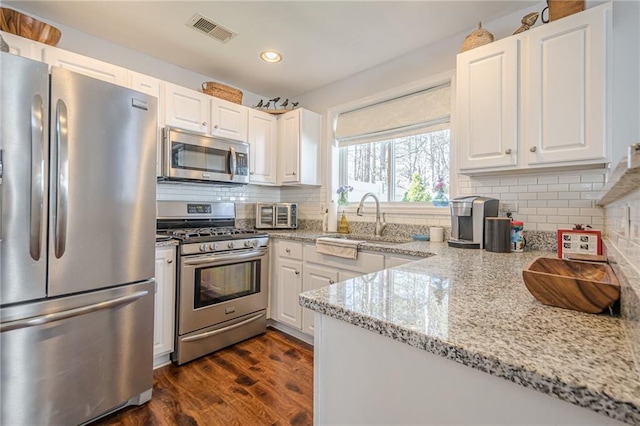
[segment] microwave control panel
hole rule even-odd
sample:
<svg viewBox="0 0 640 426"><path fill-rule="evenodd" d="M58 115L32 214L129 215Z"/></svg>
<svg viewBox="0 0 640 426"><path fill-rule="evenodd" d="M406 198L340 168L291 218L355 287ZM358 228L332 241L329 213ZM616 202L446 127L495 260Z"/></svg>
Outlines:
<svg viewBox="0 0 640 426"><path fill-rule="evenodd" d="M246 153L236 153L236 169L235 174L237 175L244 176L248 176L249 172L248 167L248 157Z"/></svg>

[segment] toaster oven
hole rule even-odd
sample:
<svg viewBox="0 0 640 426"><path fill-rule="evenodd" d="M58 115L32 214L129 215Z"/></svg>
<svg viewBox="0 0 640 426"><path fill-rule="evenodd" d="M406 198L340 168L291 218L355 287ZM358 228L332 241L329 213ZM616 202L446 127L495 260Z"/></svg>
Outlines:
<svg viewBox="0 0 640 426"><path fill-rule="evenodd" d="M256 203L256 229L296 229L298 225L297 220L297 203Z"/></svg>

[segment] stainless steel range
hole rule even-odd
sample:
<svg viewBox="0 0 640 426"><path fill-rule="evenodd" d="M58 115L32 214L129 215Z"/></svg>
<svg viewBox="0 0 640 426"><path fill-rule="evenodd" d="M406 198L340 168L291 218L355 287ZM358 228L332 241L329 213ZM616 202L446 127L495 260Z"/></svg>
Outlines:
<svg viewBox="0 0 640 426"><path fill-rule="evenodd" d="M268 234L256 231L235 228L235 203L190 202L182 201L157 201L157 229L159 234L168 234L179 241L177 273L178 278L176 339L175 351L172 355L172 361L179 365L245 339L266 332L266 322L268 267Z"/></svg>

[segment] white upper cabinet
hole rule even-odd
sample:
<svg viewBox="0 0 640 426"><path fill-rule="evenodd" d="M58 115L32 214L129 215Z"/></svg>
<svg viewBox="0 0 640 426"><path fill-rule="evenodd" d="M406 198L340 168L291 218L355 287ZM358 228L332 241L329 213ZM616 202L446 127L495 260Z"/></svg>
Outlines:
<svg viewBox="0 0 640 426"><path fill-rule="evenodd" d="M523 135L523 151L527 164L534 166L576 161L607 160L606 107L607 73L607 30L610 26L611 9L609 5L603 9L584 12L561 19L530 34L526 41L528 69L524 85L527 89L528 99L523 109L526 131Z"/></svg>
<svg viewBox="0 0 640 426"><path fill-rule="evenodd" d="M249 109L248 140L250 147L250 182L253 184L275 185L277 176L277 116L268 113L252 109Z"/></svg>
<svg viewBox="0 0 640 426"><path fill-rule="evenodd" d="M212 135L240 141L247 142L248 124L248 108L225 100L209 96L211 104L210 133Z"/></svg>
<svg viewBox="0 0 640 426"><path fill-rule="evenodd" d="M161 82L162 81L156 78L135 72L131 71L129 73L129 86L130 88L155 97L158 99L157 110L157 143L156 166L156 176L161 176L161 159L162 149L161 145L162 137L162 128L164 125L164 107L162 101Z"/></svg>
<svg viewBox="0 0 640 426"><path fill-rule="evenodd" d="M610 52L611 2L534 28L528 31L459 54L457 65L457 134L458 164L461 173L470 173L533 168L585 165L600 165L609 161L610 139L608 129L608 114L607 87L611 78L607 59Z"/></svg>
<svg viewBox="0 0 640 426"><path fill-rule="evenodd" d="M165 121L166 125L202 133L208 133L209 128L210 102L210 96L184 87L165 82L164 84L164 97Z"/></svg>
<svg viewBox="0 0 640 426"><path fill-rule="evenodd" d="M280 144L279 171L278 181L282 184L320 185L319 168L319 150L321 134L321 116L314 112L299 108L283 114L279 118L278 135Z"/></svg>
<svg viewBox="0 0 640 426"><path fill-rule="evenodd" d="M49 46L45 46L43 53L43 61L52 66L56 66L94 78L123 86L128 86L129 82L127 69L95 59L57 48Z"/></svg>
<svg viewBox="0 0 640 426"><path fill-rule="evenodd" d="M481 49L476 48L457 56L457 77L456 82L457 92L459 165L460 169L472 169L490 167L512 167L517 165L518 125L518 38L511 37L490 44Z"/></svg>

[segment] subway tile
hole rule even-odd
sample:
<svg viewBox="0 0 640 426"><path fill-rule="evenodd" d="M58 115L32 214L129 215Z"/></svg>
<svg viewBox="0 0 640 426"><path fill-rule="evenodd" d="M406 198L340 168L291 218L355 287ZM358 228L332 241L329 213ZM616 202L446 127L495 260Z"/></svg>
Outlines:
<svg viewBox="0 0 640 426"><path fill-rule="evenodd" d="M569 185L569 190L572 191L591 191L592 189L592 184L590 183L574 183Z"/></svg>
<svg viewBox="0 0 640 426"><path fill-rule="evenodd" d="M559 194L558 192L554 192L548 191L550 192L544 192L538 193L538 199L545 200L554 200L559 198Z"/></svg>
<svg viewBox="0 0 640 426"><path fill-rule="evenodd" d="M558 183L580 183L582 178L578 175L568 175L562 176L561 174L558 179Z"/></svg>
<svg viewBox="0 0 640 426"><path fill-rule="evenodd" d="M518 179L516 178L501 178L500 181L500 185L503 186L509 186L518 185Z"/></svg>
<svg viewBox="0 0 640 426"><path fill-rule="evenodd" d="M558 229L558 225L555 223L541 223L537 224L537 230L540 231L555 231Z"/></svg>
<svg viewBox="0 0 640 426"><path fill-rule="evenodd" d="M535 177L519 177L518 180L518 185L533 185L537 184L537 178Z"/></svg>
<svg viewBox="0 0 640 426"><path fill-rule="evenodd" d="M558 194L558 198L561 199L571 200L580 199L581 197L581 193L579 192L559 192Z"/></svg>
<svg viewBox="0 0 640 426"><path fill-rule="evenodd" d="M533 215L537 214L537 208L533 207L520 207L517 213L521 215L529 215L533 214Z"/></svg>
<svg viewBox="0 0 640 426"><path fill-rule="evenodd" d="M518 196L518 194L514 193L504 193L500 194L496 194L498 195L497 198L499 198L501 200L510 201L514 201L519 199Z"/></svg>
<svg viewBox="0 0 640 426"><path fill-rule="evenodd" d="M565 183L561 184L552 184L548 185L548 191L569 191L569 184Z"/></svg>
<svg viewBox="0 0 640 426"><path fill-rule="evenodd" d="M558 208L558 214L561 215L574 216L578 216L580 213L580 209L578 208Z"/></svg>
<svg viewBox="0 0 640 426"><path fill-rule="evenodd" d="M528 218L528 222L537 223L546 223L547 221L547 216L537 215L529 215Z"/></svg>
<svg viewBox="0 0 640 426"><path fill-rule="evenodd" d="M545 200L529 200L531 201L527 201L527 207L546 208L547 206L547 201Z"/></svg>
<svg viewBox="0 0 640 426"><path fill-rule="evenodd" d="M537 210L537 214L542 215L557 215L558 213L558 209L556 208L551 208L545 207L547 208L538 208Z"/></svg>
<svg viewBox="0 0 640 426"><path fill-rule="evenodd" d="M514 186L509 186L509 192L515 192L519 193L528 192L528 187L525 185L518 185Z"/></svg>
<svg viewBox="0 0 640 426"><path fill-rule="evenodd" d="M527 191L530 192L538 192L538 193L542 192L546 192L548 189L547 185L540 185L537 184L533 185L528 185L527 187Z"/></svg>
<svg viewBox="0 0 640 426"><path fill-rule="evenodd" d="M604 173L599 173L601 174L592 174L582 175L581 178L581 182L599 182L604 183L605 179L605 177Z"/></svg>
<svg viewBox="0 0 640 426"><path fill-rule="evenodd" d="M559 179L558 176L539 176L537 179L537 183L540 184L557 184Z"/></svg>
<svg viewBox="0 0 640 426"><path fill-rule="evenodd" d="M565 208L569 207L569 200L548 200L547 203L548 207Z"/></svg>
<svg viewBox="0 0 640 426"><path fill-rule="evenodd" d="M568 222L568 216L549 216L548 218L548 222L557 224L566 223Z"/></svg>
<svg viewBox="0 0 640 426"><path fill-rule="evenodd" d="M521 200L536 200L538 195L537 193L533 193L521 192L523 193L518 193L518 199Z"/></svg>
<svg viewBox="0 0 640 426"><path fill-rule="evenodd" d="M585 208L589 208L593 207L594 203L592 200L569 200L569 207Z"/></svg>
<svg viewBox="0 0 640 426"><path fill-rule="evenodd" d="M602 217L603 215L603 210L600 208L580 208L580 215L585 216L589 216Z"/></svg>
<svg viewBox="0 0 640 426"><path fill-rule="evenodd" d="M533 223L525 221L524 220L524 224L523 229L529 231L533 231L537 230L537 223Z"/></svg>

